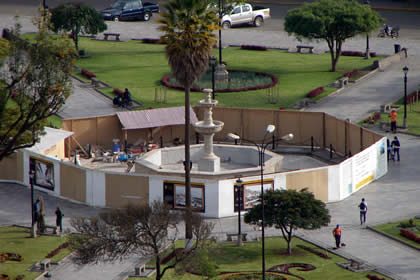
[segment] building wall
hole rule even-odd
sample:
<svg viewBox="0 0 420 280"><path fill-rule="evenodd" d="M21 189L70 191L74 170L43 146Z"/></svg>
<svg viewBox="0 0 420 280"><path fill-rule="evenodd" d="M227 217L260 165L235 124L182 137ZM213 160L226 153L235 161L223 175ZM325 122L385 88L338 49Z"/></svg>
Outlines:
<svg viewBox="0 0 420 280"><path fill-rule="evenodd" d="M306 188L314 194L316 199L324 201L328 201L328 167L324 168L306 171L296 172L291 172L286 175L286 185L287 189L302 190L300 189Z"/></svg>
<svg viewBox="0 0 420 280"><path fill-rule="evenodd" d="M127 174L122 174L113 172L115 173L105 173L106 191L106 206L113 208L120 208L126 206L127 204L140 205L149 203L149 177Z"/></svg>

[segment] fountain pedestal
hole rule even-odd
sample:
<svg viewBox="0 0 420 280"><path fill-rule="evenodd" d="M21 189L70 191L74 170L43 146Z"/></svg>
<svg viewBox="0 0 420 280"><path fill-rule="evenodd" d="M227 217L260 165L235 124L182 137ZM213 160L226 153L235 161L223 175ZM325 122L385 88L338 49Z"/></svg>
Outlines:
<svg viewBox="0 0 420 280"><path fill-rule="evenodd" d="M214 134L222 130L224 123L219 121L214 121L212 117L212 108L217 105L217 100L212 100L211 97L212 89L205 89L204 92L206 96L205 100L199 101L199 106L203 107L205 111L204 114L204 120L196 122L193 125L197 133L203 135L204 139L204 144L203 153L198 163L198 171L207 171L216 172L220 170L220 158L215 155L213 151L213 138Z"/></svg>

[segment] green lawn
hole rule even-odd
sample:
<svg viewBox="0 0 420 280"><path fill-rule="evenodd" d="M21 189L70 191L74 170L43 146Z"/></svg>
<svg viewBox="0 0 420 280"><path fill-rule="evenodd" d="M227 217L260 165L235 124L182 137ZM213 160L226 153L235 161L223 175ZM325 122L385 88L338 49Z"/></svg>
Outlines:
<svg viewBox="0 0 420 280"><path fill-rule="evenodd" d="M304 278L314 280L334 279L365 280L367 274L373 274L382 277L383 276L370 272L359 272L355 273L340 267L335 263L342 263L349 262L344 259L333 254L327 252L296 238L293 241L293 245L301 244L313 248L322 253L327 253L330 259L324 259L312 253L306 251L298 247L294 247L293 252L293 256L286 255L286 244L283 238L266 238L266 270L276 265L292 263L300 263L311 264L317 268L311 271L299 271L296 269L290 269L289 272ZM211 255L214 256L218 267L217 272L227 271L232 272L238 272L261 271L261 242L248 242L242 247L238 247L234 244L229 243L217 244L215 250ZM190 274L181 275L177 275L171 270L165 273L164 279L188 280L205 279L205 278ZM297 280L299 278L288 275L282 275L291 280ZM219 275L213 279L221 280L222 276ZM129 278L131 280L135 278Z"/></svg>
<svg viewBox="0 0 420 280"><path fill-rule="evenodd" d="M407 120L408 132L411 133L415 134L420 135L420 103L416 103L418 104L407 105ZM397 126L402 126L403 124L404 112L404 105L403 98L397 102L392 105L395 106L400 106L400 108L397 112ZM381 122L389 122L390 120L387 114L382 114Z"/></svg>
<svg viewBox="0 0 420 280"><path fill-rule="evenodd" d="M22 228L12 227L0 227L0 253L7 252L20 254L25 259L21 262L15 262L9 261L0 264L0 274L5 274L9 275L9 279L15 279L16 276L21 274L25 275L25 280L35 279L41 274L38 272L32 272L26 271L29 267L39 261L41 261L52 251L66 241L67 239L53 236L42 236L35 239L31 238L29 231ZM70 252L68 249L64 249L58 254L52 258L52 261L57 261L61 259Z"/></svg>
<svg viewBox="0 0 420 280"><path fill-rule="evenodd" d="M279 81L278 87L280 92L279 103L273 104L269 103L264 90L229 93L218 93L217 98L220 106L254 108L277 108L281 106L288 106L305 97L306 93L320 86L326 86L339 78L346 72L356 69L362 69L372 64L373 60L378 58L367 60L361 57L353 57L347 56L341 57L337 68L338 72L330 72L331 64L329 54L316 55L289 53L279 50L258 51L242 50L236 47L223 49L223 60L227 62L229 69L268 72L278 77ZM113 87L123 89L127 87L131 92L134 99L144 104L146 108L167 107L184 105L184 92L175 90L168 90L167 104L155 103L155 88L159 87L161 78L171 72L164 51L164 45L144 44L138 41L118 42L108 42L92 40L85 38L81 38L80 49L84 49L89 57L77 60L76 65L96 74L99 79L105 81ZM191 93L191 104L195 105L203 97L203 93ZM111 95L112 89L106 89L106 93ZM334 89L326 88L327 93Z"/></svg>
<svg viewBox="0 0 420 280"><path fill-rule="evenodd" d="M404 223L408 223L408 219L404 220L386 224L375 226L373 228L380 231L390 235L396 238L406 242L420 249L420 244L400 235L400 229L402 228L397 226L402 222ZM415 223L419 229L420 222L420 219L414 219L414 225ZM419 234L420 233L416 234L419 235Z"/></svg>

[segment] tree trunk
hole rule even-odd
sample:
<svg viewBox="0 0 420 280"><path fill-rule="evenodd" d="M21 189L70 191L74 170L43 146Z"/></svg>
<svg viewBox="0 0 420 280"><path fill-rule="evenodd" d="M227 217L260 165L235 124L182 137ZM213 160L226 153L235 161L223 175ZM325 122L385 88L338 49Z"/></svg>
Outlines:
<svg viewBox="0 0 420 280"><path fill-rule="evenodd" d="M156 280L160 280L161 278L160 262L160 258L158 253L156 256L155 267L156 265Z"/></svg>
<svg viewBox="0 0 420 280"><path fill-rule="evenodd" d="M191 218L192 214L191 203L191 194L190 171L190 85L185 86L185 144L185 197L186 213L185 220L186 230L186 234L185 238L186 238L185 248L188 249L192 246L192 223Z"/></svg>
<svg viewBox="0 0 420 280"><path fill-rule="evenodd" d="M288 248L287 248L289 256L293 255L292 254L292 243L291 245L292 239L292 231L291 229L289 233L288 231L288 235L287 244Z"/></svg>

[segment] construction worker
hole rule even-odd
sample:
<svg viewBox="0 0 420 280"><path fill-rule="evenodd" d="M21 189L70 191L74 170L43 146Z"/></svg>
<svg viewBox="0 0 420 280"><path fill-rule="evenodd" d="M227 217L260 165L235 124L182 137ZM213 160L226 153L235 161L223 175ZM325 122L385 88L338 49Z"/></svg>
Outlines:
<svg viewBox="0 0 420 280"><path fill-rule="evenodd" d="M397 129L397 113L395 109L396 108L392 108L391 113L390 112L389 116L391 123L391 131L394 133L396 133Z"/></svg>

